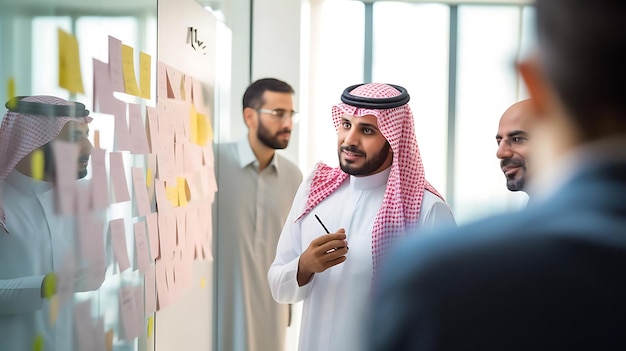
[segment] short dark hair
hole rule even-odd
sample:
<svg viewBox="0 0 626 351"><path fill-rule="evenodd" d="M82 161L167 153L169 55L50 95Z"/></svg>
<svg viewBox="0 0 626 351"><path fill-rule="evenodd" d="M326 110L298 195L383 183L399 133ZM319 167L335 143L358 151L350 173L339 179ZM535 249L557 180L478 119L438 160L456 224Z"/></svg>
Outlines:
<svg viewBox="0 0 626 351"><path fill-rule="evenodd" d="M249 85L243 96L243 110L247 107L258 109L262 107L265 103L263 96L266 91L295 94L295 93L292 87L287 82L272 78L264 78L256 81Z"/></svg>
<svg viewBox="0 0 626 351"><path fill-rule="evenodd" d="M626 82L626 65L623 61L626 55L626 0L536 0L537 20L537 33L540 50L540 62L566 109L586 138L596 138L607 134L606 125L626 127L626 99L623 86ZM599 116L608 117L601 121L597 120Z"/></svg>

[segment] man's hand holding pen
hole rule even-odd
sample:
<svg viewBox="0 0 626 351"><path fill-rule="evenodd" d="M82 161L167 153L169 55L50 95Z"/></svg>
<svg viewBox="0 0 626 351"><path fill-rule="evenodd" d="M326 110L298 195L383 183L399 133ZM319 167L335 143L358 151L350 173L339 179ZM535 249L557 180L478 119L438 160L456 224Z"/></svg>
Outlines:
<svg viewBox="0 0 626 351"><path fill-rule="evenodd" d="M308 248L301 254L298 265L297 281L299 286L307 284L311 279L314 273L320 273L331 267L341 263L345 261L348 250L348 245L346 238L345 229L341 228L335 233L325 234L315 239L310 243Z"/></svg>

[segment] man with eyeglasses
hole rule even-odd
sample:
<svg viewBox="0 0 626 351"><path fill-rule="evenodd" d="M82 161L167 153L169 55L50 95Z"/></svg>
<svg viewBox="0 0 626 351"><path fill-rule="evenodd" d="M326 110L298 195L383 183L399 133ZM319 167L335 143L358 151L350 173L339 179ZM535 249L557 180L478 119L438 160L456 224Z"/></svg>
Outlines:
<svg viewBox="0 0 626 351"><path fill-rule="evenodd" d="M341 96L342 102L332 107L332 119L337 132L337 150L340 167L333 167L320 163L300 188L280 237L276 257L268 273L268 279L274 298L281 303L303 302L302 320L299 343L299 351L339 350L344 351L362 351L365 346L359 328L369 307L367 300L368 294L377 277L377 271L389 248L397 244L408 230L416 229L420 234L425 229L435 226L455 224L452 212L441 196L426 180L415 134L413 115L408 105L409 95L406 89L396 85L369 83L347 87Z"/></svg>
<svg viewBox="0 0 626 351"><path fill-rule="evenodd" d="M243 117L248 129L248 134L237 142L219 145L217 157L218 170L217 217L217 265L218 269L217 296L218 327L217 336L218 351L280 351L284 349L284 341L290 315L289 306L275 303L267 286L266 274L275 255L277 241L298 187L302 180L302 175L297 166L274 151L287 148L296 117L293 106L294 90L288 83L272 78L256 80L246 90L243 97Z"/></svg>
<svg viewBox="0 0 626 351"><path fill-rule="evenodd" d="M526 99L515 103L508 108L503 114L500 120L496 140L498 147L496 154L497 158L500 159L500 166L506 178L507 189L514 192L519 191L526 191L526 185L528 182L526 159L529 149L528 143L532 116L532 103L530 99Z"/></svg>

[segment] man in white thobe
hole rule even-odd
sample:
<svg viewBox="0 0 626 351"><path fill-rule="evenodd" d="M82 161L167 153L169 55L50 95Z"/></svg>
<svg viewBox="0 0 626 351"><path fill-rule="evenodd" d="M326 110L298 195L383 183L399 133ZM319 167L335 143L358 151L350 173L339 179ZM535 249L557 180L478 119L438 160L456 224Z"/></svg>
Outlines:
<svg viewBox="0 0 626 351"><path fill-rule="evenodd" d="M76 241L73 216L59 216L54 209L55 195L53 188L54 172L51 147L51 141L58 140L77 143L79 151L77 179L86 176L91 145L87 137L88 129L87 125L91 120L84 105L49 96L18 97L7 103L8 113L4 116L0 130L0 350L33 350L36 340L40 340L45 351L64 351L73 349L72 301L62 303L57 314L52 312L50 300L46 299L44 286L52 287L50 293L56 293L57 272L73 257L67 255L75 249ZM33 159L36 152L42 152L44 161L41 174L34 169L38 167Z"/></svg>
<svg viewBox="0 0 626 351"><path fill-rule="evenodd" d="M249 130L247 136L236 142L219 145L217 160L218 166L217 221L217 301L217 342L219 351L283 351L290 306L275 303L267 285L266 274L275 255L278 238L290 208L293 198L302 179L302 175L298 167L274 151L287 147L294 120L293 103L293 90L287 83L274 79L261 79L248 86L243 98L243 115Z"/></svg>
<svg viewBox="0 0 626 351"><path fill-rule="evenodd" d="M276 257L268 273L268 278L274 299L282 304L304 301L299 346L300 351L339 350L343 351L362 350L361 324L367 309L367 298L376 276L377 269L386 252L408 229L454 223L452 212L440 195L425 179L414 130L412 114L408 106L409 96L404 88L394 85L372 83L348 87L341 96L343 102L333 107L333 120L338 132L338 151L340 168L332 168L321 163L299 189L278 244Z"/></svg>

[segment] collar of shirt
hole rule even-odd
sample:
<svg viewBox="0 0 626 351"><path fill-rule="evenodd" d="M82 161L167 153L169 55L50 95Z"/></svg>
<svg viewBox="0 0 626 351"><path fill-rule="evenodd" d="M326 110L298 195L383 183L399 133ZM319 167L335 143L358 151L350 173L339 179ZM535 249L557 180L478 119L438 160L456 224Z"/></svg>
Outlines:
<svg viewBox="0 0 626 351"><path fill-rule="evenodd" d="M24 192L39 194L44 193L48 191L53 188L53 183L45 181L40 181L25 175L14 169L11 173L7 176L6 181L7 182Z"/></svg>
<svg viewBox="0 0 626 351"><path fill-rule="evenodd" d="M528 192L533 201L542 201L552 196L562 189L562 187L584 169L611 162L620 161L626 161L626 139L623 137L616 137L585 144L578 147L567 153L555 162L552 166L541 172L537 176L534 180L529 182Z"/></svg>
<svg viewBox="0 0 626 351"><path fill-rule="evenodd" d="M258 170L259 166L258 160L256 158L246 135L246 136L241 139L237 142L237 150L239 158L240 167L244 168L251 164ZM272 166L276 169L277 173L279 169L278 161L275 153L268 167L268 168Z"/></svg>
<svg viewBox="0 0 626 351"><path fill-rule="evenodd" d="M388 168L378 173L372 175L359 177L354 176L350 176L350 185L353 189L358 190L366 190L376 188L385 184L386 184L389 177L391 171L391 167Z"/></svg>

